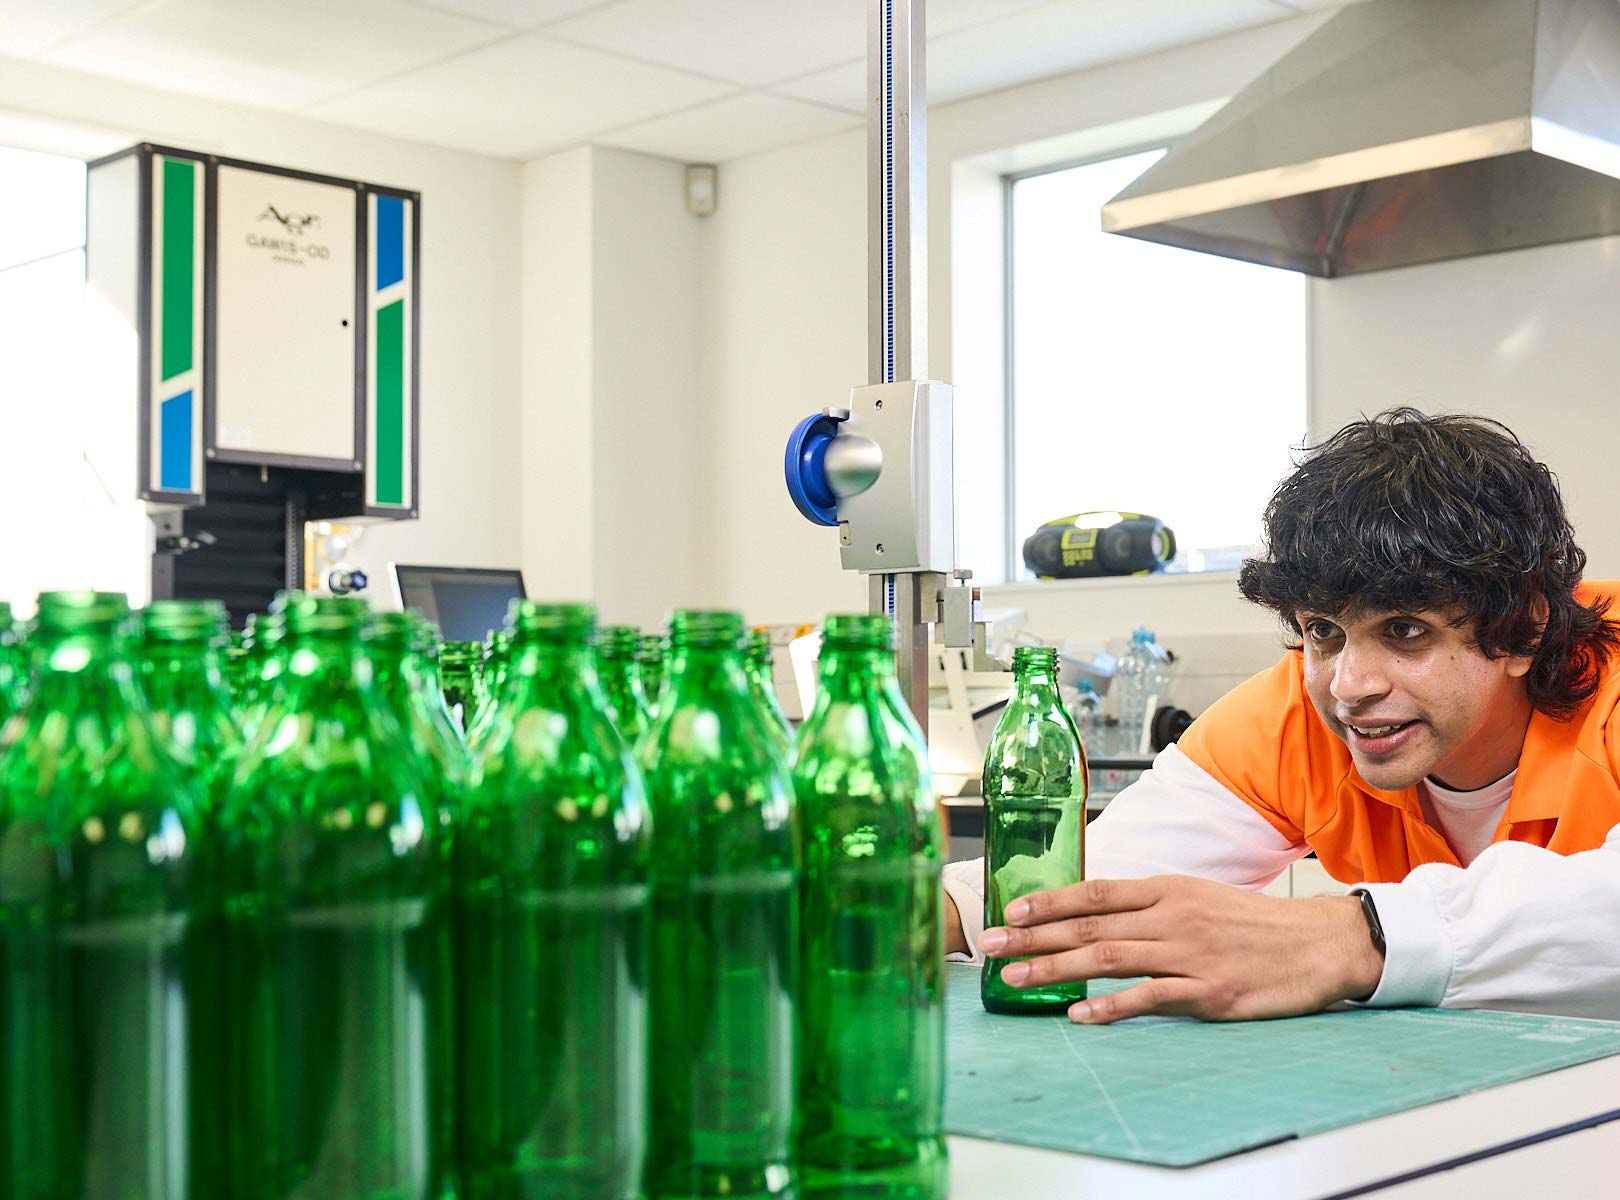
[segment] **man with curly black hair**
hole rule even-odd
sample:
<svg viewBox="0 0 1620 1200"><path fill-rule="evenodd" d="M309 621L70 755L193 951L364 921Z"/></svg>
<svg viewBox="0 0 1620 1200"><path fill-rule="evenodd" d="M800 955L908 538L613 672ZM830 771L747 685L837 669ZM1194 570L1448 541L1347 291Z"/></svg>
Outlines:
<svg viewBox="0 0 1620 1200"><path fill-rule="evenodd" d="M1154 1011L1225 1020L1292 1015L1348 1000L1380 1005L1492 1006L1620 1018L1620 668L1611 663L1620 629L1606 614L1617 585L1582 582L1585 555L1575 543L1555 478L1504 425L1478 418L1399 409L1349 425L1309 452L1276 490L1265 513L1265 556L1245 562L1238 585L1246 598L1276 612L1295 640L1280 662L1223 697L1088 829L1087 882L1014 901L1005 928L977 931L982 912L980 864L952 864L945 874L953 949L1015 959L1001 978L1024 985L1085 978L1149 977L1143 984L1075 1004L1071 1019L1099 1023ZM1313 851L1333 878L1357 885L1350 895L1296 901L1255 894L1294 860Z"/></svg>

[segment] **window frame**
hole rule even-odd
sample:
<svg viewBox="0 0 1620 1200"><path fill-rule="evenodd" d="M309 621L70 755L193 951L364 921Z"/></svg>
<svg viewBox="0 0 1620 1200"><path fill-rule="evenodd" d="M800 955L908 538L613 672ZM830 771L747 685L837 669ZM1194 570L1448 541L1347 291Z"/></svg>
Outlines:
<svg viewBox="0 0 1620 1200"><path fill-rule="evenodd" d="M1002 294L1003 501L1003 529L1005 545L1002 587L1028 586L1042 581L1023 577L1022 540L1018 535L1016 500L1017 475L1016 410L1017 403L1016 334L1015 186L1022 181L1157 150L1168 152L1178 135L1170 134L1147 139L1133 139L1084 155L1064 158L1025 169L1001 173L1001 203L1003 285ZM1310 381L1310 341L1311 313L1310 292L1308 286L1303 297L1306 340L1305 353L1306 371L1302 398L1306 428L1310 427L1312 412ZM1234 572L1224 569L1209 571L1187 571L1149 576L1155 579L1202 578ZM1069 579L1045 583L1086 584L1087 579Z"/></svg>

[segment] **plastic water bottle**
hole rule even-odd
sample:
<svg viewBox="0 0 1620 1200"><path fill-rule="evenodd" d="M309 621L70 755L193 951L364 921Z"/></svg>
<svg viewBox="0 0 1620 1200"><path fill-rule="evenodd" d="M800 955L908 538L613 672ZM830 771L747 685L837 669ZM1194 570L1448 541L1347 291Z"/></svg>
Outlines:
<svg viewBox="0 0 1620 1200"><path fill-rule="evenodd" d="M1083 741L1091 737L1101 722L1101 699L1088 678L1079 681L1076 698L1071 702L1070 710L1078 731Z"/></svg>
<svg viewBox="0 0 1620 1200"><path fill-rule="evenodd" d="M1126 754L1144 753L1146 727L1151 718L1147 707L1151 703L1156 706L1159 702L1155 697L1164 694L1168 680L1163 653L1157 646L1152 632L1140 626L1133 633L1130 645L1120 658L1114 683L1116 698L1115 714L1120 726L1120 744Z"/></svg>

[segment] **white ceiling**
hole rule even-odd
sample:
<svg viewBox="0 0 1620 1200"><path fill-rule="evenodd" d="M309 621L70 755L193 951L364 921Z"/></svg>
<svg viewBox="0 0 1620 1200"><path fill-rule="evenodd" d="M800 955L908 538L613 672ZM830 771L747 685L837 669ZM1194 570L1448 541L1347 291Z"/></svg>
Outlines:
<svg viewBox="0 0 1620 1200"><path fill-rule="evenodd" d="M505 157L527 159L587 141L688 161L719 161L860 125L864 108L866 0L273 0L0 0L0 54L142 84ZM941 103L1334 5L1343 0L930 0L927 11L929 100Z"/></svg>

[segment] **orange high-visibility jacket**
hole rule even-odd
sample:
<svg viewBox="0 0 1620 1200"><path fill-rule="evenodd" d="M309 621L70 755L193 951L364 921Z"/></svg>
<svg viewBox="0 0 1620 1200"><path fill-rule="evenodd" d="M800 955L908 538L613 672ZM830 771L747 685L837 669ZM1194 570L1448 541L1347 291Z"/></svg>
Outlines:
<svg viewBox="0 0 1620 1200"><path fill-rule="evenodd" d="M1332 877L1342 881L1395 882L1425 863L1459 864L1442 835L1424 821L1416 786L1396 793L1374 789L1360 778L1346 744L1321 719L1304 688L1302 651L1292 651L1271 669L1238 686L1198 718L1178 743L1183 753L1291 841L1307 843ZM1511 797L1493 841L1523 841L1565 855L1598 848L1620 820L1620 751L1612 735L1620 732L1620 663L1611 663L1597 692L1569 720L1559 721L1535 712L1526 732ZM1583 602L1620 591L1620 584L1591 583L1580 589Z"/></svg>

